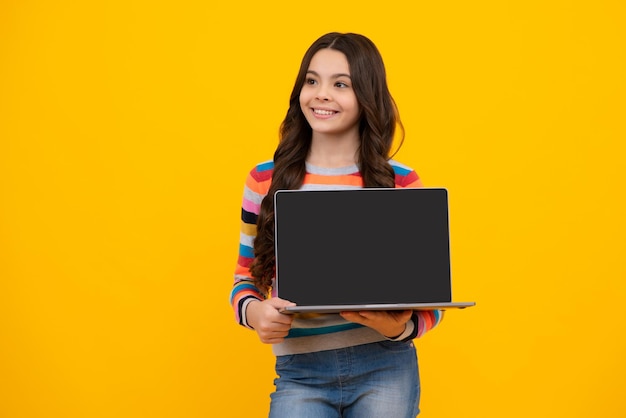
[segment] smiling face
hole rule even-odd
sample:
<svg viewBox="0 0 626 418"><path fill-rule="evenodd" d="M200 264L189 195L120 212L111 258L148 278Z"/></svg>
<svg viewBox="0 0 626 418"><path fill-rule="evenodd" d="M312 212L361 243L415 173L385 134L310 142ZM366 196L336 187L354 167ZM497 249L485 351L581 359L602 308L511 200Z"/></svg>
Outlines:
<svg viewBox="0 0 626 418"><path fill-rule="evenodd" d="M352 86L349 64L345 55L337 50L325 48L318 51L313 57L308 68L304 85L301 90L299 98L301 110L312 129L314 138L321 135L326 136L335 136L339 138L348 137L352 139L358 138L358 124L360 116L360 110L356 96Z"/></svg>

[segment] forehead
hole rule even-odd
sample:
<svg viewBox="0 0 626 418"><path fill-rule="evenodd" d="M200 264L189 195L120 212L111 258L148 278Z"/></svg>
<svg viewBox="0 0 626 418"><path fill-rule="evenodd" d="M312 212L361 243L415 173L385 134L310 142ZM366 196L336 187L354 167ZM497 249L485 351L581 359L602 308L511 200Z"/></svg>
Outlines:
<svg viewBox="0 0 626 418"><path fill-rule="evenodd" d="M326 48L327 49L322 49L315 53L310 62L308 70L313 71L321 75L344 74L350 74L350 67L345 54L337 50Z"/></svg>

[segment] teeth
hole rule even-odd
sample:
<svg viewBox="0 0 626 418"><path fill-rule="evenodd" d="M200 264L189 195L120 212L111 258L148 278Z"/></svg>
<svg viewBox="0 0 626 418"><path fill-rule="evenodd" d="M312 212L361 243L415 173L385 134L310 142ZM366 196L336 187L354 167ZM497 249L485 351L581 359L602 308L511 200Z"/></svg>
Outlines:
<svg viewBox="0 0 626 418"><path fill-rule="evenodd" d="M335 113L336 112L331 111L318 109L314 109L314 113L321 115L331 115Z"/></svg>

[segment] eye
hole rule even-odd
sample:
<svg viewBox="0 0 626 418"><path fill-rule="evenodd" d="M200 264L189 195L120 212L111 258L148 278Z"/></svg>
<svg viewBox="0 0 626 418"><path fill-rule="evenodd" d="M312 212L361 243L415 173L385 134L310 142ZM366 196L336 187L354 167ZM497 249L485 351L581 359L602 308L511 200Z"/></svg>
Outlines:
<svg viewBox="0 0 626 418"><path fill-rule="evenodd" d="M341 88L347 88L350 86L344 82L339 81L335 83L335 86Z"/></svg>
<svg viewBox="0 0 626 418"><path fill-rule="evenodd" d="M305 84L309 85L313 85L316 84L317 81L315 79L311 78L306 78L305 83Z"/></svg>

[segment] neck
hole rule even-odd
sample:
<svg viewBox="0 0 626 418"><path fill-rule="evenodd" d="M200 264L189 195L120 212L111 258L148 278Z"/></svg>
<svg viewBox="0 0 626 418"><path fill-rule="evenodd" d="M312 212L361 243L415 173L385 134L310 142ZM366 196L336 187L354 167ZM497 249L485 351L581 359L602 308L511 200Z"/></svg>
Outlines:
<svg viewBox="0 0 626 418"><path fill-rule="evenodd" d="M310 149L307 158L307 162L315 166L331 168L342 167L356 164L358 160L358 151L360 143L358 136L353 136L341 138L320 134L314 133L312 140Z"/></svg>

